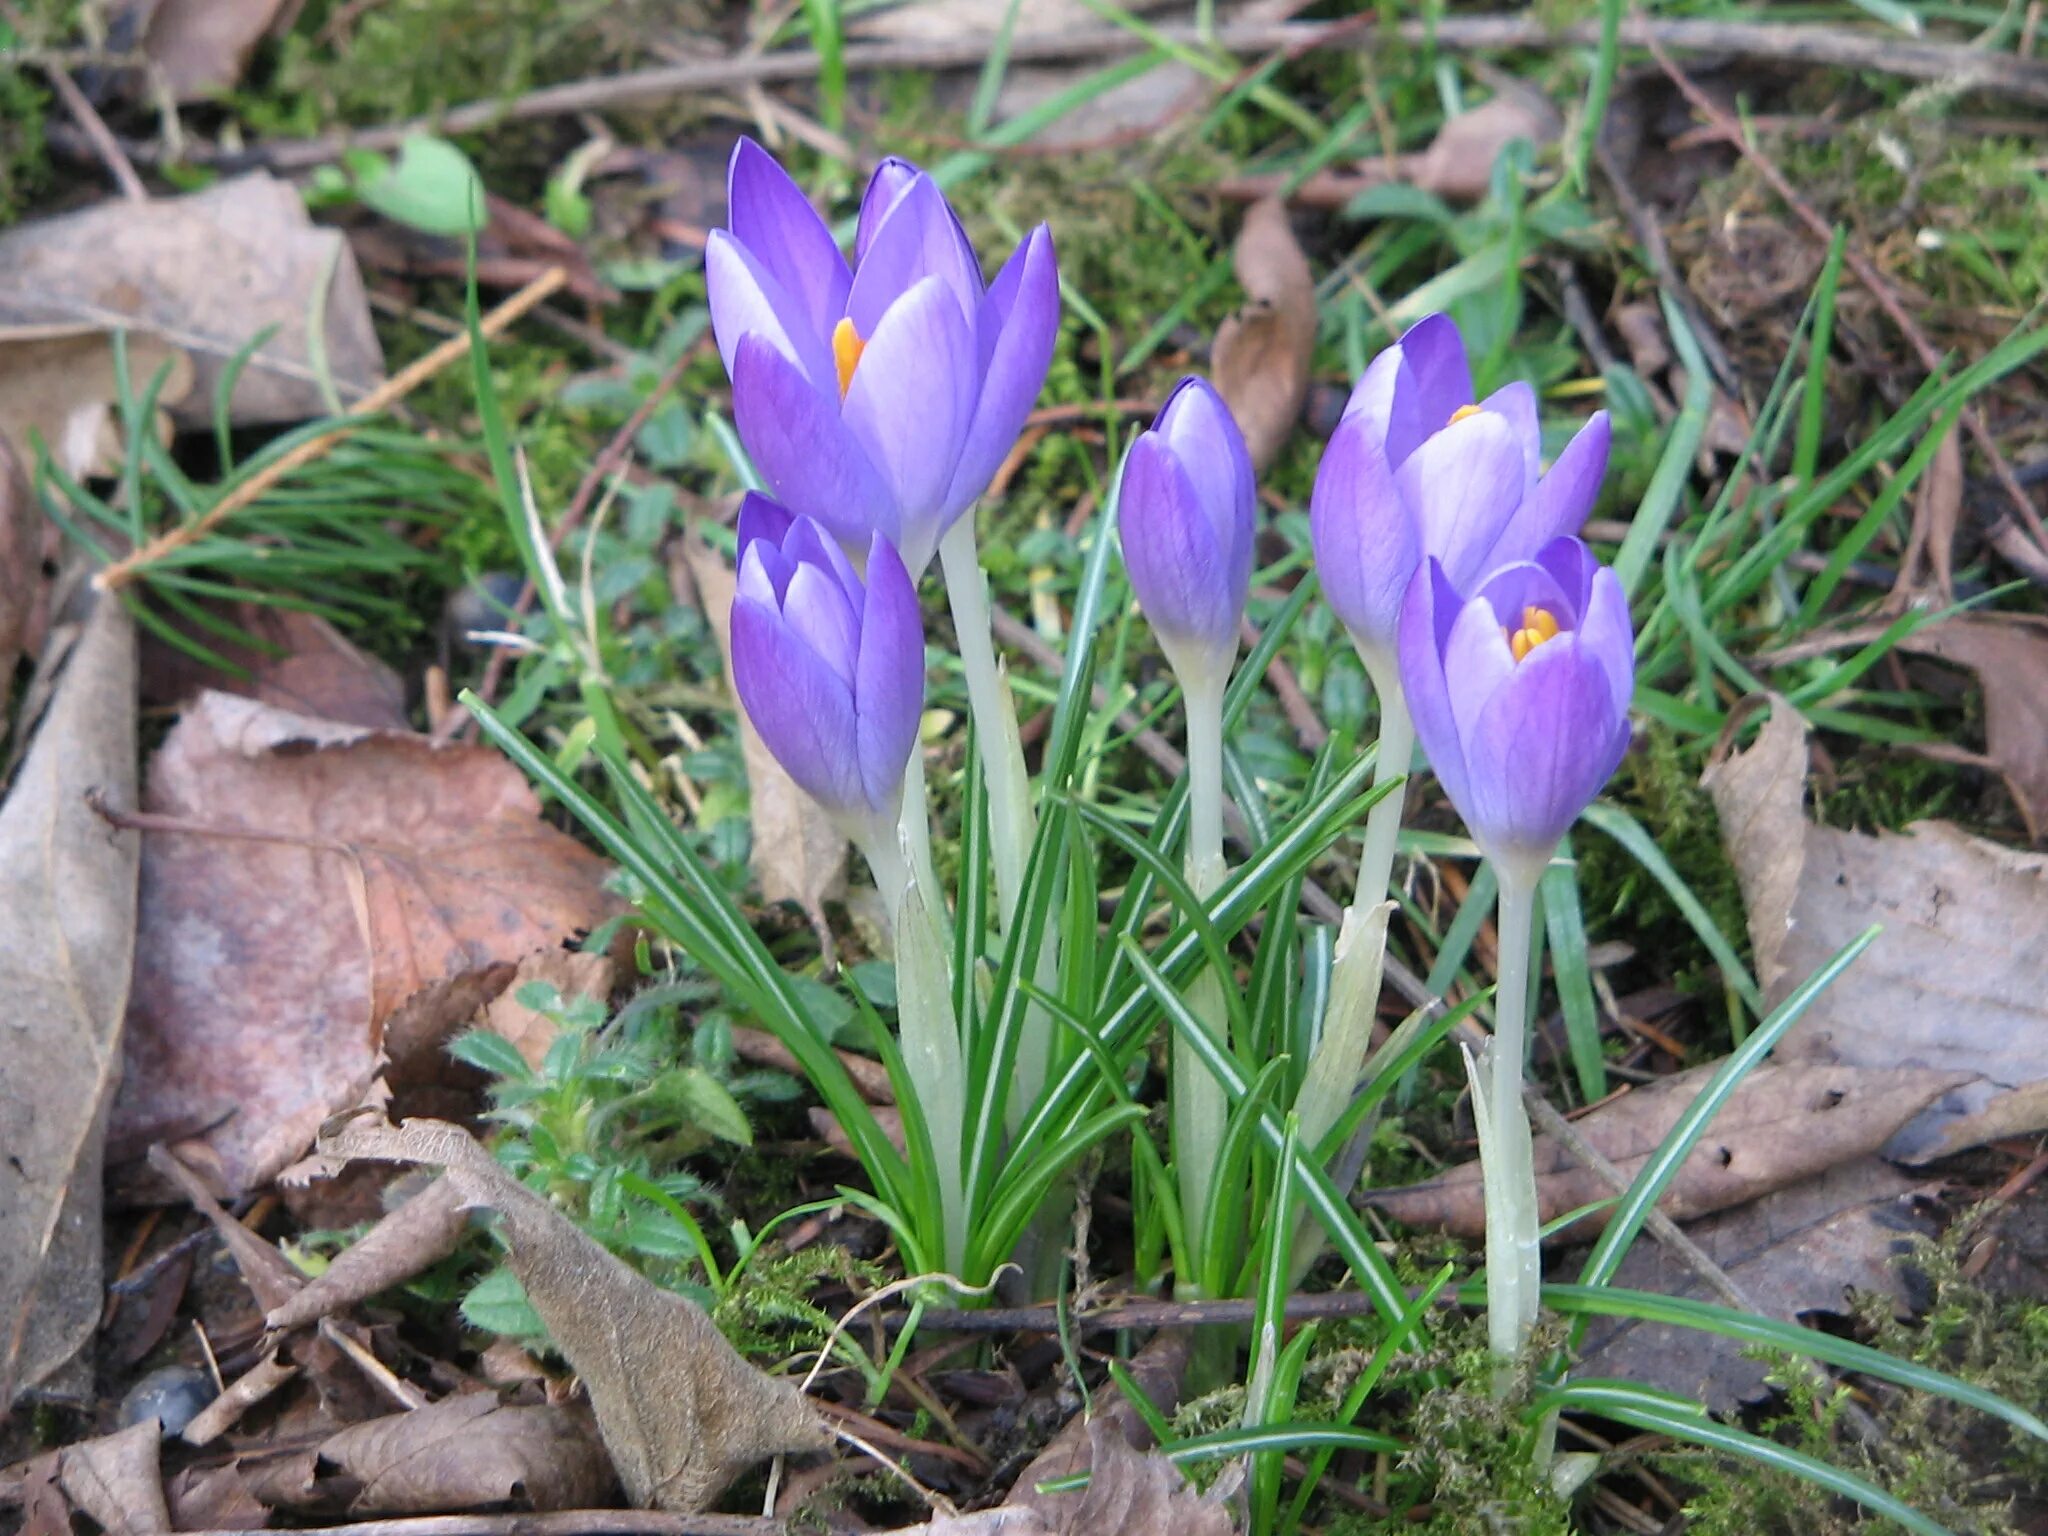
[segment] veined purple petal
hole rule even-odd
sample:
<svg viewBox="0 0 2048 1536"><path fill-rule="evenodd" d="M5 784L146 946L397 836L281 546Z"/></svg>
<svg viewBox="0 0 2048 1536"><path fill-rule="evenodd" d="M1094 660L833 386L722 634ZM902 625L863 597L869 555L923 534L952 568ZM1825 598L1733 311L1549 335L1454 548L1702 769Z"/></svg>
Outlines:
<svg viewBox="0 0 2048 1536"><path fill-rule="evenodd" d="M714 334L729 376L736 378L736 360L741 343L750 336L759 338L782 354L805 380L830 384L837 375L823 337L811 328L804 307L790 295L754 254L726 230L713 230L705 249L706 284Z"/></svg>
<svg viewBox="0 0 2048 1536"><path fill-rule="evenodd" d="M1524 561L1494 568L1468 601L1486 600L1497 617L1497 623L1510 629L1519 627L1524 609L1538 608L1549 612L1562 630L1577 629L1582 609L1575 588L1578 578L1563 566L1564 574L1536 561Z"/></svg>
<svg viewBox="0 0 2048 1536"><path fill-rule="evenodd" d="M864 586L840 542L818 521L806 518L795 523L783 543L783 551L789 559L809 564L828 574L842 592L850 612L858 614L866 603Z"/></svg>
<svg viewBox="0 0 2048 1536"><path fill-rule="evenodd" d="M861 641L858 616L842 587L824 567L799 561L787 587L782 608L783 619L792 634L805 643L835 673L851 692L854 686L854 663Z"/></svg>
<svg viewBox="0 0 2048 1536"><path fill-rule="evenodd" d="M755 541L765 539L772 546L779 548L794 522L793 514L771 498L759 492L749 491L742 498L738 511L736 537L737 550L743 559L747 550Z"/></svg>
<svg viewBox="0 0 2048 1536"><path fill-rule="evenodd" d="M1355 422L1379 444L1390 468L1395 468L1425 437L1418 410L1418 393L1398 346L1389 346L1373 358L1349 395L1339 426Z"/></svg>
<svg viewBox="0 0 2048 1536"><path fill-rule="evenodd" d="M1466 800L1456 802L1475 839L1490 856L1547 856L1616 767L1617 718L1608 681L1597 662L1585 654L1580 636L1567 633L1534 648L1516 668L1512 680L1494 693L1465 742L1468 774Z"/></svg>
<svg viewBox="0 0 2048 1536"><path fill-rule="evenodd" d="M1255 519L1256 491L1254 474L1244 438L1227 404L1207 380L1191 375L1176 385L1153 426L1185 471L1194 488L1227 560L1243 545L1248 559L1250 529Z"/></svg>
<svg viewBox="0 0 2048 1536"><path fill-rule="evenodd" d="M983 299L977 323L977 352L981 381L972 421L946 498L947 520L957 516L982 494L1014 444L1043 385L1058 335L1060 304L1054 247L1049 229L1043 224L1034 229L1006 262Z"/></svg>
<svg viewBox="0 0 2048 1536"><path fill-rule="evenodd" d="M1607 467L1612 433L1607 411L1597 411L1573 437L1546 474L1542 476L1496 549L1496 559L1528 559L1553 539L1578 533L1596 502Z"/></svg>
<svg viewBox="0 0 2048 1536"><path fill-rule="evenodd" d="M843 421L838 401L813 386L792 362L762 337L747 337L738 347L733 374L733 401L736 426L744 446L779 501L798 515L814 517L839 539L865 539L874 532L894 533L896 512L887 486Z"/></svg>
<svg viewBox="0 0 2048 1536"><path fill-rule="evenodd" d="M1329 605L1357 641L1393 657L1403 600L1423 556L1420 529L1399 493L1380 438L1368 417L1346 417L1338 424L1319 465L1310 504L1310 529L1317 570Z"/></svg>
<svg viewBox="0 0 2048 1536"><path fill-rule="evenodd" d="M780 549L771 540L761 539L750 543L742 541L736 577L736 596L748 598L779 613L794 569Z"/></svg>
<svg viewBox="0 0 2048 1536"><path fill-rule="evenodd" d="M1599 566L1591 576L1589 593L1579 627L1580 643L1585 653L1601 670L1608 684L1615 714L1625 720L1633 695L1634 671L1634 642L1626 596L1613 570Z"/></svg>
<svg viewBox="0 0 2048 1536"><path fill-rule="evenodd" d="M1448 426L1426 439L1400 466L1395 477L1404 499L1420 524L1425 549L1442 560L1454 586L1468 588L1490 565L1494 547L1521 502L1524 470L1521 449L1511 425L1501 416L1481 412Z"/></svg>
<svg viewBox="0 0 2048 1536"><path fill-rule="evenodd" d="M728 224L733 236L771 273L796 304L811 335L828 339L845 308L852 277L844 258L816 210L775 158L752 139L742 137L734 147L728 174Z"/></svg>
<svg viewBox="0 0 2048 1536"><path fill-rule="evenodd" d="M1446 673L1444 655L1463 601L1437 560L1430 557L1416 572L1404 602L1400 622L1398 654L1403 693L1420 745L1450 799L1463 810L1467 777L1465 757L1450 696L1451 682Z"/></svg>
<svg viewBox="0 0 2048 1536"><path fill-rule="evenodd" d="M1442 671L1448 683L1452 717L1460 742L1470 740L1476 721L1494 693L1512 677L1517 667L1503 625L1514 617L1490 603L1484 595L1476 595L1466 601L1453 622L1442 652Z"/></svg>
<svg viewBox="0 0 2048 1536"><path fill-rule="evenodd" d="M984 290L977 259L949 204L931 178L919 172L892 202L863 253L848 296L846 312L861 336L872 344L886 312L917 283L931 276L942 279L967 327L973 326Z"/></svg>
<svg viewBox="0 0 2048 1536"><path fill-rule="evenodd" d="M1192 645L1212 653L1234 651L1244 594L1231 590L1222 549L1188 473L1159 434L1149 431L1139 436L1128 455L1120 488L1118 518L1124 561L1139 605L1155 631L1170 646Z"/></svg>
<svg viewBox="0 0 2048 1536"><path fill-rule="evenodd" d="M857 765L855 718L852 693L830 666L789 629L778 612L746 597L736 597L731 614L732 671L739 700L762 740L792 779L830 813L864 808Z"/></svg>
<svg viewBox="0 0 2048 1536"><path fill-rule="evenodd" d="M1398 346L1413 381L1416 417L1421 433L1435 433L1446 426L1455 412L1475 399L1464 341L1454 321L1445 313L1435 313L1419 321L1401 336Z"/></svg>
<svg viewBox="0 0 2048 1536"><path fill-rule="evenodd" d="M867 566L868 578L855 679L858 768L869 806L885 814L897 803L910 754L915 750L924 697L924 656L922 618L912 578L891 544L878 536L871 542Z"/></svg>
<svg viewBox="0 0 2048 1536"><path fill-rule="evenodd" d="M886 486L898 519L894 541L912 569L921 571L936 548L946 498L974 411L977 384L972 333L944 279L926 276L889 308L867 343L844 400L841 419Z"/></svg>
<svg viewBox="0 0 2048 1536"><path fill-rule="evenodd" d="M856 261L864 259L882 220L909 185L923 173L908 161L892 156L884 159L877 165L864 192L858 218L856 241Z"/></svg>
<svg viewBox="0 0 2048 1536"><path fill-rule="evenodd" d="M1525 472L1524 496L1536 486L1542 469L1542 444L1538 403L1533 387L1524 381L1514 381L1502 387L1480 403L1481 410L1501 416L1511 425L1522 450Z"/></svg>

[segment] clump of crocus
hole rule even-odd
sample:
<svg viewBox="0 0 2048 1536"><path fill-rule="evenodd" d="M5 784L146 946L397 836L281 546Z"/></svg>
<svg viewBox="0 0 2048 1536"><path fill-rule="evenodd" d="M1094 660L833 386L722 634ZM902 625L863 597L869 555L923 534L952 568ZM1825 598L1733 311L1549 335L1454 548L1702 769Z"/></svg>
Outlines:
<svg viewBox="0 0 2048 1536"><path fill-rule="evenodd" d="M1493 570L1465 597L1437 559L1416 575L1404 604L1399 631L1399 666L1419 738L1437 777L1498 877L1498 964L1494 1035L1483 1064L1469 1060L1486 1193L1488 1302L1491 1347L1504 1361L1517 1357L1534 1321L1540 1280L1537 1203L1528 1122L1521 1095L1534 898L1542 871L1567 830L1611 776L1627 749L1634 663L1628 602L1618 579L1575 538L1559 538L1534 556Z"/></svg>
<svg viewBox="0 0 2048 1536"><path fill-rule="evenodd" d="M920 608L909 572L888 540L878 533L869 542L865 581L827 530L756 493L742 504L739 527L740 558L731 618L732 670L740 701L765 744L787 772L859 845L893 911L908 876L897 834L905 775L915 745L924 696L924 651Z"/></svg>
<svg viewBox="0 0 2048 1536"><path fill-rule="evenodd" d="M729 167L729 228L713 232L706 247L706 277L715 338L733 383L735 421L741 440L778 499L857 547L877 532L891 541L914 576L925 570L946 531L983 491L1015 441L1044 380L1057 329L1059 299L1052 241L1045 225L1033 229L986 287L975 253L937 184L903 160L886 160L873 174L860 210L855 262L850 268L822 219L775 159L751 140L739 142Z"/></svg>
<svg viewBox="0 0 2048 1536"><path fill-rule="evenodd" d="M1190 824L1187 861L1190 886L1200 898L1214 894L1225 873L1222 839L1222 706L1249 588L1256 509L1254 472L1242 434L1223 399L1205 380L1189 377L1178 385L1151 427L1134 442L1124 468L1117 507L1122 549L1134 592L1182 686L1187 723ZM1190 1047L1176 1037L1171 1054L1173 1094L1171 1121L1186 1246L1196 1267L1207 1265L1210 1236L1203 1229L1213 1173L1228 1117L1224 1091ZM1218 976L1205 970L1187 995L1191 1013L1220 1041L1227 1017Z"/></svg>

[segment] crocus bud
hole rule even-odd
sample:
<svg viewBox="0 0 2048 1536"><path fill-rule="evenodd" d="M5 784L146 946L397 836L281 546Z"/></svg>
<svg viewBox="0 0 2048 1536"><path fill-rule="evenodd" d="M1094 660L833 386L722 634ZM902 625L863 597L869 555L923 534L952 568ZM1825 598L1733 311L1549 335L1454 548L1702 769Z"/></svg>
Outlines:
<svg viewBox="0 0 2048 1536"><path fill-rule="evenodd" d="M1236 652L1239 624L1248 596L1256 509L1254 473L1242 434L1222 398L1205 379L1183 378L1149 430L1139 436L1127 457L1120 489L1118 517L1124 559L1137 600L1185 687L1199 677L1220 681Z"/></svg>
<svg viewBox="0 0 2048 1536"><path fill-rule="evenodd" d="M1416 576L1404 604L1399 633L1400 676L1417 735L1440 782L1486 857L1531 879L1617 767L1629 743L1628 709L1633 687L1633 640L1626 598L1617 578L1577 539L1560 537L1535 557L1491 571L1469 598L1461 596L1441 562L1432 558Z"/></svg>
<svg viewBox="0 0 2048 1536"><path fill-rule="evenodd" d="M924 661L921 616L910 574L892 546L879 534L871 538L864 583L834 538L818 522L795 517L764 497L748 496L741 511L741 554L731 617L732 672L741 704L770 751L791 778L864 845L877 836L893 846L907 764L915 743L923 703Z"/></svg>
<svg viewBox="0 0 2048 1536"><path fill-rule="evenodd" d="M1439 561L1454 588L1464 589L1498 565L1529 559L1554 538L1577 533L1592 508L1607 462L1611 434L1607 414L1598 411L1569 443L1547 474L1541 471L1541 439L1535 395L1529 384L1516 381L1476 404L1462 337L1447 314L1424 318L1374 359L1356 386L1321 461L1310 505L1312 542L1325 596L1378 678L1390 675L1404 596L1425 558Z"/></svg>
<svg viewBox="0 0 2048 1536"><path fill-rule="evenodd" d="M860 212L856 264L851 270L821 218L776 161L752 140L740 141L729 165L729 228L712 232L705 253L713 331L732 382L735 420L742 442L779 500L856 547L878 533L894 544L914 575L923 572L945 531L983 491L1013 445L1045 378L1057 332L1059 297L1052 238L1043 224L1029 234L986 288L976 255L937 184L906 161L886 160L873 176Z"/></svg>

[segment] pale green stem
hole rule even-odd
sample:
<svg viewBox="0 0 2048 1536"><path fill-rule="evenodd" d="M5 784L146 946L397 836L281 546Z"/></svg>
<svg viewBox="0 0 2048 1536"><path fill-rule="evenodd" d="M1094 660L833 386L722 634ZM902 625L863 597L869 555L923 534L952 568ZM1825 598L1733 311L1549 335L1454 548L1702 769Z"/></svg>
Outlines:
<svg viewBox="0 0 2048 1536"><path fill-rule="evenodd" d="M1181 1294L1194 1294L1208 1255L1205 1225L1216 1164L1228 1123L1228 1098L1222 1085L1190 1045L1176 1034L1170 1043L1170 1123L1189 1273L1177 1279ZM1205 902L1221 885L1226 872L1223 850L1222 704L1228 669L1224 667L1183 670L1182 677L1187 723L1190 824L1186 870L1193 895ZM1224 982L1213 970L1204 970L1186 990L1185 999L1192 1014L1215 1041L1225 1043L1228 1017L1222 989Z"/></svg>
<svg viewBox="0 0 2048 1536"><path fill-rule="evenodd" d="M1368 813L1358 876L1351 910L1360 916L1387 898L1405 803L1405 785L1398 785L1378 800ZM1380 706L1380 731L1376 753L1374 786L1385 786L1408 773L1414 752L1415 732L1395 668L1367 662Z"/></svg>
<svg viewBox="0 0 2048 1536"><path fill-rule="evenodd" d="M940 923L942 932L949 928L946 903L935 872L930 827L929 792L921 743L914 746L907 763L899 828L902 844L907 849L910 868L933 916Z"/></svg>
<svg viewBox="0 0 2048 1536"><path fill-rule="evenodd" d="M1490 1346L1501 1367L1496 1376L1497 1392L1513 1381L1513 1368L1536 1321L1540 1283L1539 1216L1530 1125L1521 1093L1535 898L1543 860L1496 859L1499 892L1497 922L1498 960L1494 1031L1483 1062L1487 1132L1482 1138L1482 1170L1486 1199L1486 1267Z"/></svg>
<svg viewBox="0 0 2048 1536"><path fill-rule="evenodd" d="M1223 701L1228 669L1218 668L1215 676L1201 675L1183 683L1187 726L1190 821L1188 856L1189 878L1197 896L1207 899L1221 884L1225 868L1223 845Z"/></svg>

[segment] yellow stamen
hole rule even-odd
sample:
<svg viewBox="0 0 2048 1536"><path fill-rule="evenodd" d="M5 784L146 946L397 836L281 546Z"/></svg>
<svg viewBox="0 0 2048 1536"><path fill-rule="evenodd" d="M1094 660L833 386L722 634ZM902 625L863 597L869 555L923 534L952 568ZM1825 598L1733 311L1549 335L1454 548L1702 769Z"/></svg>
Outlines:
<svg viewBox="0 0 2048 1536"><path fill-rule="evenodd" d="M1450 418L1450 424L1454 424L1475 415L1480 414L1482 407L1477 403L1464 405L1456 409Z"/></svg>
<svg viewBox="0 0 2048 1536"><path fill-rule="evenodd" d="M1520 627L1508 633L1510 649L1515 661L1520 662L1536 647L1559 634L1560 628L1556 618L1547 610L1532 605L1524 607Z"/></svg>
<svg viewBox="0 0 2048 1536"><path fill-rule="evenodd" d="M840 394L843 400L848 390L855 371L867 343L859 334L850 317L842 317L838 323L831 338Z"/></svg>

